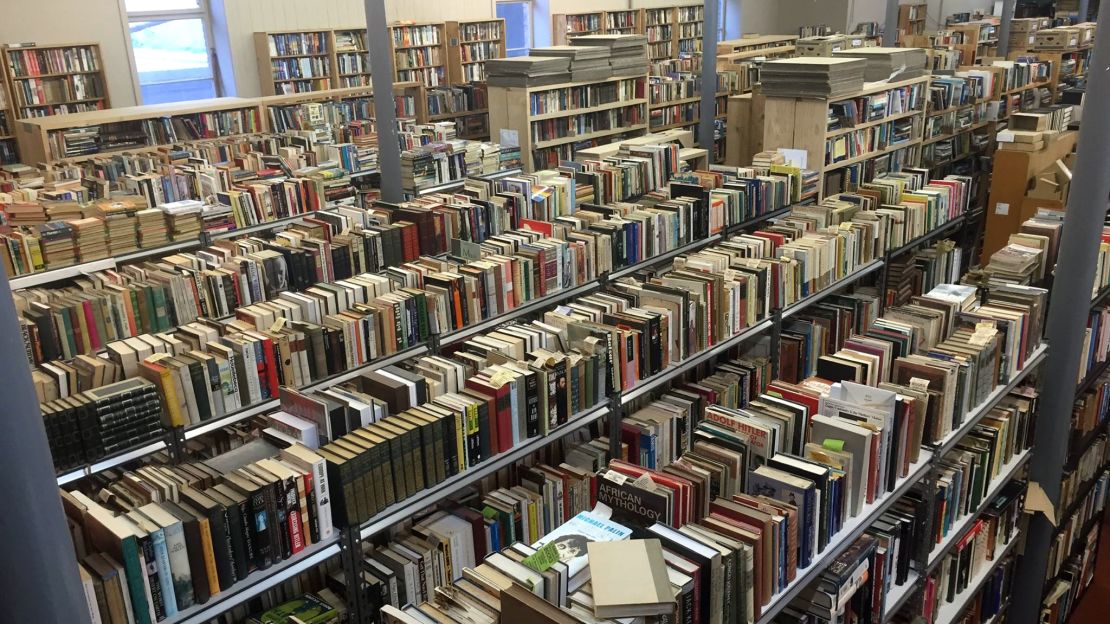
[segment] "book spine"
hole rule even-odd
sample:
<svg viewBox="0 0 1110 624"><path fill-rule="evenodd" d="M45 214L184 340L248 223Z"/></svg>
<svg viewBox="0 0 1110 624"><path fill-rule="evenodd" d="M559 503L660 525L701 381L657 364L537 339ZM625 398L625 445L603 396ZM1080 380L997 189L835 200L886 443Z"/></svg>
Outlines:
<svg viewBox="0 0 1110 624"><path fill-rule="evenodd" d="M164 529L165 545L167 551L171 574L171 582L176 600L178 609L183 610L193 605L195 601L185 538L184 529L180 522Z"/></svg>
<svg viewBox="0 0 1110 624"><path fill-rule="evenodd" d="M148 581L151 591L151 605L154 610L156 619L161 620L167 616L166 607L164 599L162 582L159 577L161 573L161 566L157 563L158 559L156 549L152 535L140 540L139 544L146 564L145 568Z"/></svg>

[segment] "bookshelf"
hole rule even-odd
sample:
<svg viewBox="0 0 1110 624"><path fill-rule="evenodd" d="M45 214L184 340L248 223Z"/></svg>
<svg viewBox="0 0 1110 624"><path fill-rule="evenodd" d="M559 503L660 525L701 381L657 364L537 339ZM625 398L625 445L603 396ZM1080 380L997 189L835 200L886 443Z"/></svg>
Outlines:
<svg viewBox="0 0 1110 624"><path fill-rule="evenodd" d="M923 35L925 29L928 7L928 3L914 3L899 5L898 27L900 40L903 36L911 35Z"/></svg>
<svg viewBox="0 0 1110 624"><path fill-rule="evenodd" d="M270 109L304 103L346 103L343 121L373 118L372 89L366 86L256 98L222 98L101 110L91 112L24 120L17 123L15 129L22 159L28 163L51 163L61 161L75 161L117 153L151 151L177 142L210 138L225 138L277 130L272 122ZM398 116L416 118L418 102L424 97L422 87L415 83L394 83L394 93ZM86 140L91 136L115 136L113 132L120 132L118 139L128 138L128 143L109 146L102 141L83 153L67 155L62 150L68 143L63 137L68 131L74 140ZM194 132L185 124L186 120L204 132Z"/></svg>
<svg viewBox="0 0 1110 624"><path fill-rule="evenodd" d="M230 137L262 132L266 129L258 99L226 97L188 102L118 108L25 120L17 124L17 138L23 160L28 163L43 163L65 160L73 161L117 153L139 151L186 140Z"/></svg>
<svg viewBox="0 0 1110 624"><path fill-rule="evenodd" d="M606 34L642 34L644 31L644 16L642 8L625 10L610 11L606 12L605 21L605 30Z"/></svg>
<svg viewBox="0 0 1110 624"><path fill-rule="evenodd" d="M300 93L330 89L333 85L334 54L332 30L255 32L254 38L262 95L274 95Z"/></svg>
<svg viewBox="0 0 1110 624"><path fill-rule="evenodd" d="M443 121L454 121L457 125L458 138L477 139L489 137L488 93L485 83L472 83L452 86L425 88L421 87L422 93L416 113L417 122L422 124Z"/></svg>
<svg viewBox="0 0 1110 624"><path fill-rule="evenodd" d="M1047 61L1051 63L1051 72L1048 81L1045 85L1050 91L1053 104L1059 100L1059 95L1065 80L1081 78L1087 74L1093 54L1093 45L1087 44L1073 49L1061 50L1017 50L1009 52L1007 58L1011 60L1035 58L1041 61Z"/></svg>
<svg viewBox="0 0 1110 624"><path fill-rule="evenodd" d="M676 28L676 52L679 57L689 57L700 55L702 50L702 38L704 22L704 6L700 5L675 6Z"/></svg>
<svg viewBox="0 0 1110 624"><path fill-rule="evenodd" d="M417 82L429 87L445 85L450 81L447 73L448 53L448 40L445 22L425 23L405 23L392 23L389 28L395 80L401 82Z"/></svg>
<svg viewBox="0 0 1110 624"><path fill-rule="evenodd" d="M499 128L501 135L492 139L504 145L513 146L514 142L520 147L524 171L531 171L557 166L559 160L572 160L576 149L642 134L648 127L648 109L647 78L646 74L612 78L596 82L573 82L533 87L489 87L488 94L490 128ZM562 104L571 89L584 89L591 93L591 100L597 103L589 107L566 108Z"/></svg>
<svg viewBox="0 0 1110 624"><path fill-rule="evenodd" d="M596 34L604 34L606 27L606 13L602 11L591 12L560 14L552 15L552 41L554 45L568 45L570 37L581 35Z"/></svg>
<svg viewBox="0 0 1110 624"><path fill-rule="evenodd" d="M905 166L915 166L919 158L927 88L929 76L904 81L867 83L862 90L834 100L776 97L766 97L763 106L764 127L763 144L767 148L785 146L806 150L809 159L807 168L820 172L822 177L822 195L826 196L847 190L860 181L869 181L877 172L898 170ZM829 128L840 106L853 102L862 103L874 96L886 96L892 102L899 93L905 97L906 106L900 113L888 108L884 116L854 123L844 123L837 129ZM895 141L877 138L882 134L892 134L901 137Z"/></svg>
<svg viewBox="0 0 1110 624"><path fill-rule="evenodd" d="M738 39L719 42L717 48L717 72L733 71L737 74L737 87L729 90L734 95L750 92L759 79L758 72L761 61L767 59L794 57L797 35L764 35L752 34Z"/></svg>
<svg viewBox="0 0 1110 624"><path fill-rule="evenodd" d="M109 108L110 102L99 43L91 42L48 44L29 43L5 45L1 48L11 106L15 119L21 119L92 111Z"/></svg>
<svg viewBox="0 0 1110 624"><path fill-rule="evenodd" d="M981 97L969 97L961 103L962 98L956 96L943 102L944 106L935 105L931 98L927 105L922 146L921 166L929 168L932 177L943 177L948 173L953 173L959 164L972 157L987 154L994 137L993 121L988 117L988 104L993 94L985 90ZM957 89L965 89L969 94L974 95L974 81L958 73L955 77L935 77L931 87L941 84ZM977 181L975 196L982 184L985 171L975 166L960 168L961 172L971 172Z"/></svg>
<svg viewBox="0 0 1110 624"><path fill-rule="evenodd" d="M0 165L9 164L20 162L15 138L14 129L16 120L12 97L6 80L0 80ZM0 74L5 73L0 70Z"/></svg>
<svg viewBox="0 0 1110 624"><path fill-rule="evenodd" d="M334 57L333 65L335 70L335 86L339 88L356 87L363 87L371 85L371 73L369 55L367 44L367 32L365 28L353 28L332 30L332 49Z"/></svg>
<svg viewBox="0 0 1110 624"><path fill-rule="evenodd" d="M506 57L505 20L500 19L453 22L446 22L446 32L448 43L448 76L451 84L457 85L486 81L485 60Z"/></svg>
<svg viewBox="0 0 1110 624"><path fill-rule="evenodd" d="M675 39L677 30L675 26L676 9L672 7L662 7L644 9L644 33L647 37L649 60L654 61L675 58L677 49Z"/></svg>

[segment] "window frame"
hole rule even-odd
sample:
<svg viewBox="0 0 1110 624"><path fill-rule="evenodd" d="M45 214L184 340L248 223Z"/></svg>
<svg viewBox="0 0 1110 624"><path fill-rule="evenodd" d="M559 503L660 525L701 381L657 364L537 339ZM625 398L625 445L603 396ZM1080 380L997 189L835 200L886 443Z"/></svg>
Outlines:
<svg viewBox="0 0 1110 624"><path fill-rule="evenodd" d="M215 94L215 97L222 97L225 91L222 82L219 61L216 51L212 17L209 0L197 0L197 7L193 8L160 10L154 11L128 11L126 5L127 0L119 0L122 24L125 35L131 68L133 93L138 104L143 106L142 89L130 28L132 23L147 21L169 21L185 19L199 19L203 30ZM172 80L165 84L172 84Z"/></svg>
<svg viewBox="0 0 1110 624"><path fill-rule="evenodd" d="M525 13L528 17L527 40L527 46L523 48L508 48L508 24L506 23L505 27L506 31L503 35L505 39L506 47L506 57L514 56L509 53L515 50L522 50L525 56L531 48L535 47L536 7L534 0L496 0L494 9L496 17L497 10L497 6L503 4L519 4L524 5Z"/></svg>

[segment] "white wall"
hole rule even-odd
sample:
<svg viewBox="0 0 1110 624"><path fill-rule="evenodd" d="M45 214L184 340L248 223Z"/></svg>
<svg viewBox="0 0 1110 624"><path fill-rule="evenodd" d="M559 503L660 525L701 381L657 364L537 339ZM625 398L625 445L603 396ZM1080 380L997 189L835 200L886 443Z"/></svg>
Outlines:
<svg viewBox="0 0 1110 624"><path fill-rule="evenodd" d="M3 17L0 21L0 43L35 42L42 44L93 42L100 44L111 104L116 107L135 105L136 99L131 74L131 68L125 26L122 19L119 0L48 0L48 6L29 0L5 0L1 2Z"/></svg>

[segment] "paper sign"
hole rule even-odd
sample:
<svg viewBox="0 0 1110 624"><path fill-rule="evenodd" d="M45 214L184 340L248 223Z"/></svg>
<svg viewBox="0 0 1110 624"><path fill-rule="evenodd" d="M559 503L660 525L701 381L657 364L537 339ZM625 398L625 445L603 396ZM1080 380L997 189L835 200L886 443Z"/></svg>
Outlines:
<svg viewBox="0 0 1110 624"><path fill-rule="evenodd" d="M285 324L286 320L284 317L280 317L270 327L269 331L275 333L281 331Z"/></svg>
<svg viewBox="0 0 1110 624"><path fill-rule="evenodd" d="M806 169L808 160L808 151L803 149L783 148L778 148L778 153L782 154L790 165L798 167L802 169Z"/></svg>
<svg viewBox="0 0 1110 624"><path fill-rule="evenodd" d="M551 541L540 548L534 553L524 558L521 563L527 567L537 572L541 573L552 567L556 563L560 560L558 551L555 541Z"/></svg>
<svg viewBox="0 0 1110 624"><path fill-rule="evenodd" d="M500 129L500 143L502 147L519 148L519 136L517 130L505 129Z"/></svg>
<svg viewBox="0 0 1110 624"><path fill-rule="evenodd" d="M1000 215L1008 215L1010 206L1008 203L998 202L995 208L995 214Z"/></svg>
<svg viewBox="0 0 1110 624"><path fill-rule="evenodd" d="M909 382L909 386L913 389L923 392L927 391L930 382L929 380L915 377L912 377Z"/></svg>
<svg viewBox="0 0 1110 624"><path fill-rule="evenodd" d="M1053 526L1057 526L1055 515L1055 507L1049 499L1043 489L1038 482L1030 481L1028 485L1028 490L1025 499L1024 511L1031 513L1042 512Z"/></svg>

